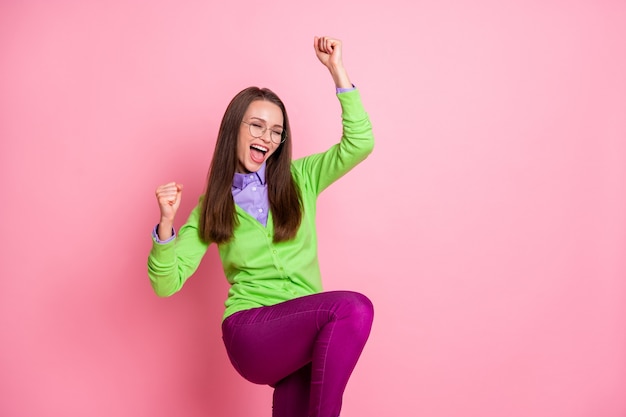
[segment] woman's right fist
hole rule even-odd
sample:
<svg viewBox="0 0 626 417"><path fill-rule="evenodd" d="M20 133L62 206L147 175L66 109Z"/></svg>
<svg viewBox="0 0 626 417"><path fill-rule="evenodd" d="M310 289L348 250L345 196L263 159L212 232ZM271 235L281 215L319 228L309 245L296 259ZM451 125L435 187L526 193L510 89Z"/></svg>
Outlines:
<svg viewBox="0 0 626 417"><path fill-rule="evenodd" d="M175 182L171 182L166 184L165 184L158 187L155 192L161 214L161 222L168 221L173 223L176 212L180 205L182 194L183 185Z"/></svg>

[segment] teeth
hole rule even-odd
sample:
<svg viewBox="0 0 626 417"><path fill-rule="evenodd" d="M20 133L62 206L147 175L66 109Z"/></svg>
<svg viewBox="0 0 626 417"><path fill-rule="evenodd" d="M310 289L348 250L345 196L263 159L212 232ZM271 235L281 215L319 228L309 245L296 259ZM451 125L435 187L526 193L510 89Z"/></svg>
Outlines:
<svg viewBox="0 0 626 417"><path fill-rule="evenodd" d="M268 148L263 147L259 145L253 145L255 144L251 145L251 148L253 148L265 153L268 152Z"/></svg>

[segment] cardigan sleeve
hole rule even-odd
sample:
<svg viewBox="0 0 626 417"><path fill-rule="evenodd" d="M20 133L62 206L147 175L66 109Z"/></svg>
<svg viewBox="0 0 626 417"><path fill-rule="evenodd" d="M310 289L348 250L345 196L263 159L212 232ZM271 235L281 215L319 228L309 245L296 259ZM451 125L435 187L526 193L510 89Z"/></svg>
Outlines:
<svg viewBox="0 0 626 417"><path fill-rule="evenodd" d="M198 204L192 211L186 222L180 229L175 239L165 243L159 243L153 238L153 243L148 258L148 274L152 286L156 294L162 297L170 296L180 290L185 282L197 269L209 245L200 236L198 228L201 204Z"/></svg>
<svg viewBox="0 0 626 417"><path fill-rule="evenodd" d="M368 115L363 107L359 93L357 89L337 95L342 108L342 120L343 130L341 140L325 152L311 155L295 161L293 165L295 172L307 179L306 183L313 193L318 194L361 162L372 152L374 145L374 140L372 128Z"/></svg>

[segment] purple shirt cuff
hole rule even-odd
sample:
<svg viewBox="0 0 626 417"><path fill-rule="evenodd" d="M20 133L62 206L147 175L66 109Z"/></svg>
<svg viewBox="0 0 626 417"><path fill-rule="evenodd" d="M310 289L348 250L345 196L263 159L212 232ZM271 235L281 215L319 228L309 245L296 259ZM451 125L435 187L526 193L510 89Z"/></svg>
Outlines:
<svg viewBox="0 0 626 417"><path fill-rule="evenodd" d="M352 88L336 88L336 93L338 94L355 90L356 88L353 83Z"/></svg>
<svg viewBox="0 0 626 417"><path fill-rule="evenodd" d="M152 232L152 237L155 242L159 244L165 244L170 242L175 239L176 235L174 228L172 228L172 236L169 238L165 240L160 240L157 231L158 227L158 223L154 228Z"/></svg>

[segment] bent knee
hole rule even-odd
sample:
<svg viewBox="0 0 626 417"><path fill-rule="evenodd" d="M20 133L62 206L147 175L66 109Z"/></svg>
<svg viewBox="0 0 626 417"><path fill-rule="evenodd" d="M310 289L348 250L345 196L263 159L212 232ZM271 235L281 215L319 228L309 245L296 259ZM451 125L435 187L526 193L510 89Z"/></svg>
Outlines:
<svg viewBox="0 0 626 417"><path fill-rule="evenodd" d="M361 327L365 328L369 331L373 321L374 311L373 304L370 299L361 293L350 291L342 292L343 305L342 318L348 319L353 322L356 327Z"/></svg>

